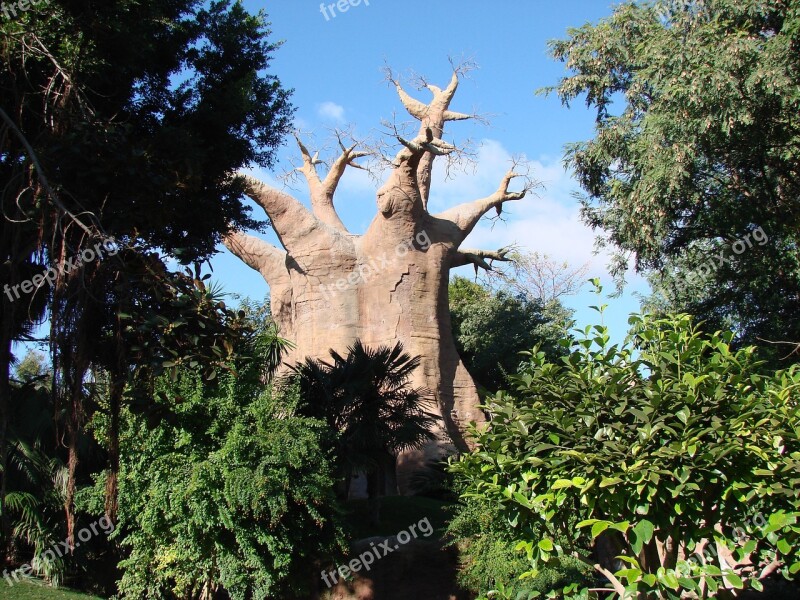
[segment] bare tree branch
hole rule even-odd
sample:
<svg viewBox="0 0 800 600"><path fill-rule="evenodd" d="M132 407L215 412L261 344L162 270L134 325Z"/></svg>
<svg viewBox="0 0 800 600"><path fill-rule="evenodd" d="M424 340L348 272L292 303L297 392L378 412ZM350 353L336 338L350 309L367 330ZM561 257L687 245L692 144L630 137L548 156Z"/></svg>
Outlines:
<svg viewBox="0 0 800 600"><path fill-rule="evenodd" d="M224 245L235 255L252 268L260 272L271 286L278 276L285 275L286 271L286 252L254 236L237 231L226 235L223 239Z"/></svg>
<svg viewBox="0 0 800 600"><path fill-rule="evenodd" d="M495 251L472 249L459 249L451 262L450 269L472 264L474 266L476 275L481 268L487 271L493 271L493 261L508 262L514 260L507 256L511 250L510 246L509 248L502 248Z"/></svg>
<svg viewBox="0 0 800 600"><path fill-rule="evenodd" d="M241 174L245 182L246 193L265 210L282 245L291 255L299 247L313 243L312 237L320 235L330 236L332 229L315 216L300 202L292 196L274 188L247 174Z"/></svg>
<svg viewBox="0 0 800 600"><path fill-rule="evenodd" d="M506 174L497 190L492 194L481 199L459 205L434 216L438 218L452 222L460 232L459 238L455 242L459 243L465 239L479 221L481 217L493 208L497 211L498 217L502 212L502 206L506 202L522 199L532 190L536 187L528 174L516 171L512 169ZM517 178L524 178L523 189L515 192L509 191L510 183Z"/></svg>
<svg viewBox="0 0 800 600"><path fill-rule="evenodd" d="M512 251L509 257L508 263L504 268L492 270L483 274L483 281L490 289L507 289L516 295L521 294L531 299L546 302L577 293L585 282L589 267L589 263L573 268L566 261L559 262L547 255L536 252L528 252Z"/></svg>
<svg viewBox="0 0 800 600"><path fill-rule="evenodd" d="M426 131L430 130L435 138L442 139L445 121L458 121L473 118L473 115L449 110L450 104L457 90L459 82L459 77L472 68L472 64L468 66L454 66L450 82L446 88L442 89L423 80L422 85L432 93L433 97L430 103L426 104L410 96L394 76L390 69L386 68L386 77L395 87L403 105L411 116L420 121L419 136L424 135ZM438 154L431 151L422 156L417 167L417 179L424 209L427 210L433 161Z"/></svg>
<svg viewBox="0 0 800 600"><path fill-rule="evenodd" d="M304 175L309 187L313 214L324 223L342 231L347 232L346 228L335 209L334 202L334 195L342 176L348 166L359 169L367 169L354 161L372 154L368 151L356 150L358 142L346 147L342 139L342 133L338 129L335 133L341 152L334 160L324 180L321 180L317 172L317 165L326 163L319 159L319 151L312 156L296 132L295 137L301 152L302 166L295 169Z"/></svg>

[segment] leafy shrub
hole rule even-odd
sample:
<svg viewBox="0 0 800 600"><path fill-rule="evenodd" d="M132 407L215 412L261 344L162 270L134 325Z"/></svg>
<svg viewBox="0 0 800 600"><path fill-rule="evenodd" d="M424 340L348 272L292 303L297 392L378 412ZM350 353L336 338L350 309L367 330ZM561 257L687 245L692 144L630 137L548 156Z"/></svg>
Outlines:
<svg viewBox="0 0 800 600"><path fill-rule="evenodd" d="M456 507L456 514L449 524L447 533L451 544L458 547L461 565L458 577L459 584L466 589L483 595L490 594L494 597L501 593L510 598L526 598L530 595L540 594L575 583L588 581L588 568L577 560L567 556L556 558L535 576L521 582L519 578L530 569L529 561L514 548L515 540L515 529L505 519L500 505L490 502L484 498L464 498Z"/></svg>
<svg viewBox="0 0 800 600"><path fill-rule="evenodd" d="M293 598L308 591L315 561L339 556L344 543L338 521L330 456L322 450L324 437L330 434L325 422L296 415L297 392L265 390L259 380L259 364L237 365L239 376L223 375L215 388L201 381L199 374L181 370L174 382L167 378L160 380L156 396L168 406L175 418L163 419L149 430L146 417L126 413L120 479L120 537L131 553L120 565L124 572L118 587L121 598L196 598L210 596L223 588L233 599Z"/></svg>
<svg viewBox="0 0 800 600"><path fill-rule="evenodd" d="M554 364L536 349L529 355L529 361L514 379L515 394L498 393L488 405L492 423L483 431L475 431L477 448L454 465L454 470L469 483L467 493L497 505L516 531L517 549L526 550L533 576L554 557L576 556L602 573L619 596L634 594L649 598L677 598L686 591L703 598L715 595L719 587L761 589L760 579L776 569L788 577L800 571L797 555L800 508L800 419L796 391L800 381L799 369L765 375L752 347L733 349L731 332L702 333L687 314L665 317L631 316L632 331L623 345L611 345L605 326L586 327L579 339L565 341L570 355ZM565 595L588 597L585 589ZM592 546L594 557L584 550Z"/></svg>

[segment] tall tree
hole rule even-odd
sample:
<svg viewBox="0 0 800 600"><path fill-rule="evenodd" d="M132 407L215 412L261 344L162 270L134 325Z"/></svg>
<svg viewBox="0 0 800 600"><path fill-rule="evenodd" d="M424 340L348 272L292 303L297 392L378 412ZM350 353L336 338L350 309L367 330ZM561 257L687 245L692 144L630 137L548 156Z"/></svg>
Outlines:
<svg viewBox="0 0 800 600"><path fill-rule="evenodd" d="M0 344L0 468L5 468L5 436L9 400L8 377L12 343L49 309L57 413L63 407L70 481L65 508L70 536L77 465L77 439L86 416L86 374L94 361L110 370L113 395L119 401L123 384L133 371L132 358L126 351L122 308L128 298L141 322L150 306L140 299L177 295L158 250L187 262L206 258L229 227L257 227L241 201L242 182L229 174L248 163L269 166L292 115L287 93L266 69L277 45L270 43L265 15L249 15L239 2L186 0L98 3L54 0L2 21L1 30L0 180L7 182L0 198L3 209L0 272L3 288ZM101 260L95 245L109 239L125 250ZM39 280L32 292L26 282L49 267L53 269L49 285Z"/></svg>
<svg viewBox="0 0 800 600"><path fill-rule="evenodd" d="M656 0L652 2L628 2L617 7L610 18L569 31L568 38L551 43L552 56L565 63L571 72L554 89L566 104L581 96L596 112L596 135L590 140L568 146L566 159L585 191L583 214L587 223L604 231L606 240L619 248L618 274L632 252L639 269L655 270L658 289L669 308L688 309L719 324L730 323L742 339L800 340L800 134L800 3L795 0Z"/></svg>
<svg viewBox="0 0 800 600"><path fill-rule="evenodd" d="M307 179L311 195L310 209L289 195L253 178L248 180L248 194L265 209L284 249L280 249L250 235L238 233L226 238L226 245L252 268L260 272L270 285L272 312L284 335L298 344L287 360L325 357L331 349L341 352L358 338L367 346L393 345L398 339L412 356L422 356L420 368L414 372L414 385L433 390L444 424L438 446L451 442L465 448L464 432L468 421L484 421L475 386L459 357L452 336L448 303L449 269L490 258L503 259L502 253L459 248L484 214L495 209L499 213L506 202L524 198L532 184L520 173L508 171L496 191L484 198L465 203L435 215L427 210L434 158L453 153L457 149L442 140L445 123L469 119L469 115L450 110L462 70L457 68L445 88L425 84L434 97L426 104L412 97L389 75L406 110L420 122L419 134L411 140L396 136L402 147L394 158L388 178L376 195L378 212L363 236L349 232L335 211L334 196L342 175L365 152L356 145L344 145L325 176L318 174L319 157L300 142L303 175ZM525 181L518 192L510 189L518 177Z"/></svg>

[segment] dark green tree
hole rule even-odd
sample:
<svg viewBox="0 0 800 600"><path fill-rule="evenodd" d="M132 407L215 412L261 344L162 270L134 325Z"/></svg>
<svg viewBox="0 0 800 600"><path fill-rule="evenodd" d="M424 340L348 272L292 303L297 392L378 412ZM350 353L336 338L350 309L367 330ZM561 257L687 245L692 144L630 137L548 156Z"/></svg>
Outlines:
<svg viewBox="0 0 800 600"><path fill-rule="evenodd" d="M670 309L688 310L717 325L732 324L741 342L755 342L759 339L800 341L800 249L800 121L800 4L795 0L658 0L620 4L609 19L570 30L566 39L550 43L553 57L565 63L570 73L553 89L566 105L580 97L597 113L594 138L567 146L566 162L584 188L583 213L586 223L603 231L604 240L619 249L616 271L621 276L628 258L634 255L637 268L652 273L658 296L654 301Z"/></svg>
<svg viewBox="0 0 800 600"><path fill-rule="evenodd" d="M53 334L54 397L69 450L68 533L72 533L72 506L78 469L77 440L92 407L87 403L87 373L95 363L109 372L110 410L118 414L123 389L142 360L151 363L155 357L130 354L125 327L152 327L150 310L167 319L176 298L191 299L186 280L167 271L163 264L170 255L185 263L206 259L229 228L256 226L241 201L241 182L231 174L245 165L271 165L275 149L290 125L289 94L267 70L276 45L270 42L266 16L247 14L240 2L181 0L89 4L67 0L53 0L0 23L0 98L0 180L7 182L0 195L4 218L0 224L0 282L9 286L0 299L0 468L5 468L11 344L25 335L33 322L49 317ZM115 256L74 264L73 259L110 237L122 248ZM17 286L49 267L55 269L52 285L38 285L33 292ZM214 359L210 344L199 352Z"/></svg>
<svg viewBox="0 0 800 600"><path fill-rule="evenodd" d="M366 472L372 521L379 522L380 494L396 492L395 470L397 456L403 451L420 448L434 437L432 430L438 418L424 408L432 401L430 390L410 387L411 374L419 367L420 359L406 354L400 341L394 347L382 346L372 349L356 341L343 356L331 350L331 362L309 358L292 368L299 380L302 399L301 413L325 420L336 434L335 445L345 498L353 473Z"/></svg>
<svg viewBox="0 0 800 600"><path fill-rule="evenodd" d="M570 313L557 299L546 303L520 294L513 295L505 290L494 291L462 277L455 277L450 284L449 295L452 326L458 350L469 371L480 387L493 392L503 388L506 383L506 376L515 374L523 359L520 353L529 350L539 343L547 355L554 359L562 353L557 341L563 336Z"/></svg>

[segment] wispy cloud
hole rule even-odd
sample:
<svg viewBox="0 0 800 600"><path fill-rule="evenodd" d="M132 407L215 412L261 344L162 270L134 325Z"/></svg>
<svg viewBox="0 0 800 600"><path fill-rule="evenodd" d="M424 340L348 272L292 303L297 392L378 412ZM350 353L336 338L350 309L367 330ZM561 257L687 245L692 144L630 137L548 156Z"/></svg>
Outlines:
<svg viewBox="0 0 800 600"><path fill-rule="evenodd" d="M338 123L342 123L346 120L344 116L345 112L344 107L332 101L326 101L319 105L317 109L317 113L320 118Z"/></svg>

